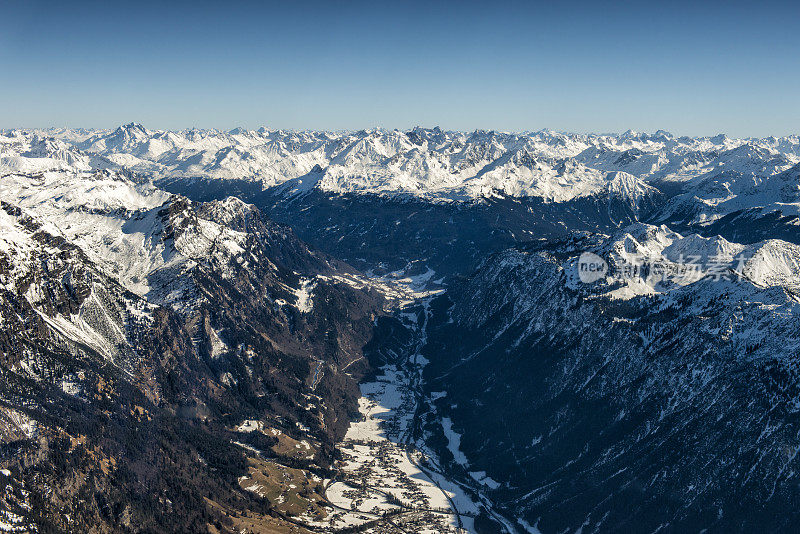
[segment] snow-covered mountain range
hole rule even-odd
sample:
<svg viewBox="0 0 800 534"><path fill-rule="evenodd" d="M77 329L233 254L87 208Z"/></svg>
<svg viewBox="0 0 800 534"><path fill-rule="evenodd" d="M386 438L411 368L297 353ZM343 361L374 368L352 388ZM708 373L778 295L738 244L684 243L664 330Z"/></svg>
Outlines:
<svg viewBox="0 0 800 534"><path fill-rule="evenodd" d="M797 189L762 182L800 163L800 137L733 139L723 135L702 138L676 137L662 130L652 134L629 132L618 135L570 134L548 131L520 134L485 131L466 133L417 128L406 132L376 129L342 133L330 132L238 129L227 132L194 129L179 131L150 130L135 122L112 130L59 129L39 130L7 130L2 132L0 172L29 172L48 169L124 169L153 179L206 178L253 181L265 189L281 186L288 195L316 189L330 193L353 193L408 196L441 201L474 200L498 195L541 198L549 202L562 202L603 192L636 201L658 187L668 194L681 194L668 214L691 203L695 222L708 222L734 210L758 205L797 205Z"/></svg>
<svg viewBox="0 0 800 534"><path fill-rule="evenodd" d="M798 526L798 338L796 327L800 289L800 138L675 137L666 132L610 134L456 132L418 128L408 131L150 130L133 123L114 129L0 130L0 443L2 451L0 514L13 514L20 530L35 525L71 532L101 522L113 532L139 521L155 532L185 524L230 532L254 527L328 529L325 479L334 480L335 445L357 413L357 381L388 364L401 367L408 384L391 384L406 405L388 419L413 415L394 454L420 444L410 471L436 466L477 503L468 524L517 532L700 530L792 530ZM143 485L156 488L145 501L132 502L129 494ZM603 269L588 281L581 266L586 256Z"/></svg>

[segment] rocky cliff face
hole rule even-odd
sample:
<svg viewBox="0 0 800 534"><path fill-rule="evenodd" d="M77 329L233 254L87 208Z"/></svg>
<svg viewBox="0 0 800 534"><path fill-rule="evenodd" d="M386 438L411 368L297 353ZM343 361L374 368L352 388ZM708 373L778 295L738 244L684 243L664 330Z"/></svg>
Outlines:
<svg viewBox="0 0 800 534"><path fill-rule="evenodd" d="M636 225L608 238L584 237L499 253L448 292L439 309L450 309L429 336L427 376L431 390L447 392L439 407L453 418L468 465L453 468L485 473L501 485L486 489L514 515L545 532L584 529L627 532L677 531L711 529L717 531L782 530L795 528L800 520L791 503L797 502L798 398L797 319L797 246L777 240L744 247L718 238L683 237L663 227ZM608 274L585 284L581 278L579 257L588 251L607 261ZM687 257L698 257L697 268L683 270ZM640 269L629 268L641 257Z"/></svg>
<svg viewBox="0 0 800 534"><path fill-rule="evenodd" d="M76 175L48 174L4 176L1 186L5 193L0 214L0 311L2 362L2 431L3 463L9 483L4 499L21 529L31 522L41 530L84 531L89 526L103 530L176 530L240 529L245 513L252 513L262 526L280 522L268 502L239 487L238 479L249 474L248 457L266 458L290 454L282 461L303 469L310 480L332 460L332 444L342 436L356 407L358 377L368 368L361 349L371 340L374 320L383 310L379 293L358 288L357 273L345 265L308 249L289 229L266 220L258 210L235 199L199 205L110 173ZM285 449L286 443L309 443L302 458Z"/></svg>

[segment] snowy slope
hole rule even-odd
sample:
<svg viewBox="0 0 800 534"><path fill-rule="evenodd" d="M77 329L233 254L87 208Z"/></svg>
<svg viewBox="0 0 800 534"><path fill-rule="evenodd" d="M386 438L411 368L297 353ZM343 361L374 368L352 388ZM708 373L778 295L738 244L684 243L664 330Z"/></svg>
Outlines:
<svg viewBox="0 0 800 534"><path fill-rule="evenodd" d="M506 484L492 491L493 501L543 532L766 531L796 531L800 518L793 504L798 499L798 379L799 247L776 239L749 245L693 235L683 236L664 227L635 224L611 236L580 237L509 250L487 258L484 265L449 290L438 327L430 332L426 371L431 390L447 393L441 407L461 435L460 448L472 471L481 471ZM580 257L589 251L608 262L607 274L590 283L580 280ZM690 274L673 268L696 257L697 271ZM646 268L636 271L622 268L638 257Z"/></svg>
<svg viewBox="0 0 800 534"><path fill-rule="evenodd" d="M245 470L241 451L230 432L232 422L255 418L299 439L320 444L304 460L308 467L329 465L333 442L344 435L358 395L357 380L369 367L361 349L373 338L374 319L383 312L381 296L361 282L351 267L310 249L288 228L265 218L258 209L235 198L199 204L116 170L84 169L49 151L83 154L51 140L41 143L28 139L5 151L17 154L0 177L0 385L0 444L5 449L0 472L6 492L0 503L0 513L18 509L8 504L13 486L24 485L36 503L35 520L46 514L55 531L83 531L110 520L85 503L82 480L92 480L92 491L112 500L114 509L127 509L136 524L158 523L161 531L205 530L189 526L197 507L174 503L187 490L198 503L217 487L219 502L234 494L229 488ZM237 460L236 471L207 469L217 453ZM138 487L156 488L142 507L129 499ZM182 466L167 477L159 461L166 457ZM117 477L118 465L136 475ZM199 453L192 446L204 444L212 451ZM179 460L166 450L179 451Z"/></svg>

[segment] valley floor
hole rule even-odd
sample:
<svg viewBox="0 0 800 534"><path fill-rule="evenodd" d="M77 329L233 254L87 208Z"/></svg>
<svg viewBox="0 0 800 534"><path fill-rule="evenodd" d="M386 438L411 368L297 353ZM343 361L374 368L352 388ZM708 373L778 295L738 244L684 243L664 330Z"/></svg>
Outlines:
<svg viewBox="0 0 800 534"><path fill-rule="evenodd" d="M340 476L327 485L326 496L337 509L330 517L329 526L370 524L369 532L399 532L409 531L427 533L474 532L473 519L479 511L478 507L463 490L436 470L432 457L415 446L410 437L416 406L417 394L406 371L386 366L383 375L374 382L363 384L359 408L364 420L353 423L340 447L344 459L340 466Z"/></svg>
<svg viewBox="0 0 800 534"><path fill-rule="evenodd" d="M342 459L337 466L338 473L335 479L325 481L325 497L335 510L321 521L309 520L309 524L328 532L337 532L349 527L360 528L362 532L475 533L475 519L483 510L511 532L516 532L515 527L491 509L491 505L480 492L479 484L472 480L457 480L446 471L437 455L424 441L416 438L414 430L423 414L434 409L422 389L422 370L427 362L418 352L424 346L429 298L425 298L419 324L414 313L405 312L400 315L411 322L418 338L415 350L395 364L384 366L376 380L361 384L362 398L358 401L361 419L352 423L344 439L338 446ZM445 435L450 436L444 427Z"/></svg>

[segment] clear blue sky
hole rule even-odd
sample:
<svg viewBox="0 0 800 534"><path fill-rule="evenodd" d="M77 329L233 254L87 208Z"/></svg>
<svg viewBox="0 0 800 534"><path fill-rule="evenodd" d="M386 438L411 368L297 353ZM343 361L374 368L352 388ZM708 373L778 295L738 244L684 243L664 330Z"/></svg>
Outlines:
<svg viewBox="0 0 800 534"><path fill-rule="evenodd" d="M404 128L419 125L465 130L480 128L518 131L545 128L582 132L667 129L677 134L702 135L724 132L736 136L800 134L800 2L565 2L383 2L167 2L49 2L0 0L0 127L84 126L105 128L136 120L152 128L216 127L226 129L237 126L323 129Z"/></svg>

